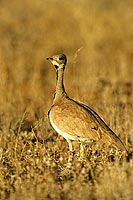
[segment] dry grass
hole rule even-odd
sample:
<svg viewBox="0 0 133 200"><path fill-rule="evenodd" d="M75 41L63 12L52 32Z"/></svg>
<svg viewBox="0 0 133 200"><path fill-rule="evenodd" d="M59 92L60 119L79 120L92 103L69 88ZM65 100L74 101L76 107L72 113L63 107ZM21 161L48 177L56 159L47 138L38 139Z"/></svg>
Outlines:
<svg viewBox="0 0 133 200"><path fill-rule="evenodd" d="M133 83L133 28L132 24L133 18L133 2L129 0L114 1L98 0L94 1L88 0L60 1L56 0L44 1L39 0L34 2L30 0L14 1L5 0L0 2L0 36L1 40L0 45L0 92L1 96L0 101L0 199L8 199L13 200L17 199L30 200L56 199L61 200L88 199L92 200L101 199L106 199L110 200L114 199L131 200L133 196L133 159L128 160L117 153L111 153L109 148L96 145L90 147L86 145L85 160L80 162L78 154L79 146L75 144L75 153L72 162L69 164L67 159L69 155L68 146L65 140L52 130L47 119L47 112L50 107L55 87L55 71L45 59L46 57L56 53L62 52L67 54L69 60L65 76L65 83L68 94L72 97L89 105L97 111L106 121L110 126L121 138L126 145L129 152L133 152Z"/></svg>

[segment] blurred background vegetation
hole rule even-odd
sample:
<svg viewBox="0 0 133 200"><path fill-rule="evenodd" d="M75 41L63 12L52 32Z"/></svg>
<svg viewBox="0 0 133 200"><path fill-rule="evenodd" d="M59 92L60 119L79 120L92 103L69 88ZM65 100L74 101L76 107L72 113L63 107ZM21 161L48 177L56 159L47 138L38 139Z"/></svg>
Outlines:
<svg viewBox="0 0 133 200"><path fill-rule="evenodd" d="M57 53L65 53L68 58L68 63L65 75L65 84L67 92L71 97L81 101L89 105L105 118L108 124L118 133L129 148L133 140L133 117L132 113L133 107L133 21L133 0L97 0L93 1L89 0L65 0L61 1L57 0L38 0L34 1L28 0L18 1L0 0L0 37L1 39L0 46L0 136L1 134L0 144L8 149L8 142L10 141L10 148L17 143L11 143L14 136L10 133L19 133L24 130L28 131L34 124L38 120L42 119L41 132L42 138L46 139L49 134L46 121L48 111L52 102L53 95L55 88L55 70L45 58ZM23 119L27 120L24 126ZM107 180L103 180L103 184ZM61 141L60 148L63 141Z"/></svg>
<svg viewBox="0 0 133 200"><path fill-rule="evenodd" d="M131 81L133 74L133 24L133 4L131 0L125 1L124 0L120 1L110 0L92 1L86 0L82 1L78 0L61 2L57 0L44 1L40 0L36 1L25 0L22 2L15 0L11 2L7 0L0 2L0 35L1 39L0 48L1 74L1 92L2 90L1 100L13 102L17 100L22 102L28 100L38 104L45 101L47 102L53 91L55 83L54 72L45 59L46 57L56 53L63 52L67 54L68 58L68 66L66 78L66 83L69 91L75 95L78 90L74 91L75 85L77 89L82 88L87 94L91 90L97 79L103 79L113 82L117 80ZM75 59L76 54L79 49L81 50Z"/></svg>

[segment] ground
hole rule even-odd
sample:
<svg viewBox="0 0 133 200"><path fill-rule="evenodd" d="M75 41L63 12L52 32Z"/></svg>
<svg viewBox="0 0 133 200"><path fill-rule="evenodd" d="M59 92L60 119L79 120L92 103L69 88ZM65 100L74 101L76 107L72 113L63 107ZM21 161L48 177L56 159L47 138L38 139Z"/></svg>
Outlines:
<svg viewBox="0 0 133 200"><path fill-rule="evenodd" d="M133 30L132 22L133 18L133 2L129 0L114 1L99 0L93 1L89 0L79 1L60 1L56 0L44 1L39 0L34 2L30 0L14 1L5 0L0 2L0 36L1 40L0 45L0 92L1 96L0 101L0 199L6 199L13 200L17 199L30 200L56 199L61 200L88 199L93 200L106 199L110 200L114 199L131 200L133 195L133 117L132 113L133 107ZM57 53L65 53L68 58L68 62L65 73L65 88L70 97L86 104L95 110L106 122L122 140L129 152L128 157L120 153L105 145L95 144L85 144L85 155L84 159L80 159L79 154L79 145L74 141L74 151L72 160L69 160L70 154L67 142L53 130L49 123L47 114L52 102L55 89L55 70L45 58Z"/></svg>

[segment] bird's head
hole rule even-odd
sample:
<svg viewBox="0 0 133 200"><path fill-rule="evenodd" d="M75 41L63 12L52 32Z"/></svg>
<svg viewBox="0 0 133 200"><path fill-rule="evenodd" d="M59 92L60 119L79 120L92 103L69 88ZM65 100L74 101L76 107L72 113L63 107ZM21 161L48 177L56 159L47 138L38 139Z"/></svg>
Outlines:
<svg viewBox="0 0 133 200"><path fill-rule="evenodd" d="M48 60L54 65L57 70L61 68L63 68L64 70L67 60L66 55L64 54L58 54L53 56L49 58L46 59Z"/></svg>

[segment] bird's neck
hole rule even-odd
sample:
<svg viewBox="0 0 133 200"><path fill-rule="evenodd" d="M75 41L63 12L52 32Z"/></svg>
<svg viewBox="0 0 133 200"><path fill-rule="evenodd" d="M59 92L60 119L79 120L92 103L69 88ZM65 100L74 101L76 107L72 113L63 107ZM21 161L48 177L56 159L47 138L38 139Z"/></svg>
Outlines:
<svg viewBox="0 0 133 200"><path fill-rule="evenodd" d="M56 90L54 98L54 103L60 99L60 98L65 97L67 96L64 86L63 80L64 76L64 68L61 68L57 70L56 73Z"/></svg>

